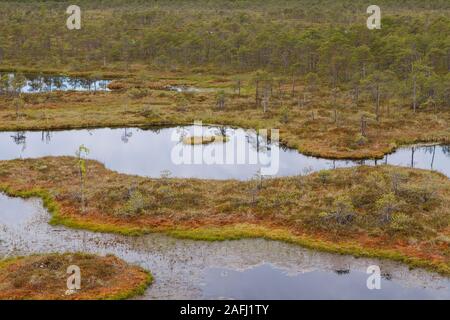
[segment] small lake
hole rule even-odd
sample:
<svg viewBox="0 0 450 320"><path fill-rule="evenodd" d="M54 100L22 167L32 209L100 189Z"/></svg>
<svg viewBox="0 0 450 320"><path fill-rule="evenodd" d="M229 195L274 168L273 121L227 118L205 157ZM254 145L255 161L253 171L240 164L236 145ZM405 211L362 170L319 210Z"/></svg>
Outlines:
<svg viewBox="0 0 450 320"><path fill-rule="evenodd" d="M93 79L78 77L72 77L57 75L24 74L25 80L24 85L18 90L23 93L33 93L59 91L109 91L107 86L112 81L101 79ZM10 89L12 89L11 83L14 81L15 74L11 73L0 73L0 77L5 74L8 75L10 83Z"/></svg>
<svg viewBox="0 0 450 320"><path fill-rule="evenodd" d="M210 242L174 239L160 234L154 234L138 237L128 237L111 234L103 234L48 225L49 214L43 209L41 199L16 199L0 194L0 258L22 255L55 252L76 252L81 251L103 255L113 254L133 264L139 265L151 271L155 278L155 282L140 299L350 299L450 299L450 279L439 275L421 270L410 270L404 265L391 261L361 258L317 252L286 243L257 239L250 239L234 241ZM366 283L369 276L366 272L368 267L375 265L381 267L381 290L368 290Z"/></svg>
<svg viewBox="0 0 450 320"><path fill-rule="evenodd" d="M80 145L84 144L90 151L88 158L97 160L105 164L107 168L123 173L151 177L160 177L162 173L170 173L170 177L213 179L236 179L245 180L253 178L262 168L278 167L275 176L291 176L326 169L355 166L364 164L368 165L387 164L408 167L436 170L450 177L450 146L413 146L401 148L380 160L353 161L349 160L331 160L306 156L294 150L281 147L250 130L218 127L182 126L183 127L152 129L145 130L136 128L120 129L67 130L63 131L33 132L0 132L0 160L10 160L20 158L35 158L47 156L73 156ZM225 143L214 143L207 145L187 145L182 142L183 137L201 135L205 136L222 135L229 137L229 141Z"/></svg>

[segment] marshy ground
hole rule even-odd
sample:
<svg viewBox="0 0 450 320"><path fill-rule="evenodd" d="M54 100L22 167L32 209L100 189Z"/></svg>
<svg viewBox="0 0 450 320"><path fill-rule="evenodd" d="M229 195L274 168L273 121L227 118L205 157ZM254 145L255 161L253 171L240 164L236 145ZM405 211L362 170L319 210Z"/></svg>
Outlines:
<svg viewBox="0 0 450 320"><path fill-rule="evenodd" d="M345 93L336 98L327 88L310 88L298 81L293 91L288 79L275 87L266 108L255 102L255 86L250 74L242 76L242 87L237 94L232 77L219 75L201 76L193 74L168 74L147 72L144 76L137 77L122 73L122 78L109 84L114 92L57 92L23 95L19 110L17 98L0 95L0 130L44 130L57 129L191 124L195 121L201 121L206 124L218 124L257 129L280 129L280 138L283 143L306 154L332 158L354 158L381 157L401 145L419 142L435 142L448 143L450 135L450 114L446 108L423 107L414 112L406 101L397 100L387 101L382 104L377 121L376 111L370 97L361 97L361 101L356 104ZM196 92L180 92L169 90L170 86L183 84L210 89ZM361 118L364 114L365 120L364 136L361 135Z"/></svg>
<svg viewBox="0 0 450 320"><path fill-rule="evenodd" d="M108 170L100 163L91 160L86 163L86 178L82 196L86 200L84 212L81 206L80 180L75 157L50 157L38 159L4 161L0 162L1 187L7 194L25 197L37 196L44 199L44 203L53 216L52 222L78 228L135 235L151 232L164 232L174 236L205 240L218 240L260 237L297 243L306 247L340 253L387 258L403 261L411 266L426 267L445 274L449 273L449 261L450 183L446 176L428 171L387 166L371 167L360 167L324 171L304 176L246 181L224 180L174 179L170 178L152 179L121 174Z"/></svg>

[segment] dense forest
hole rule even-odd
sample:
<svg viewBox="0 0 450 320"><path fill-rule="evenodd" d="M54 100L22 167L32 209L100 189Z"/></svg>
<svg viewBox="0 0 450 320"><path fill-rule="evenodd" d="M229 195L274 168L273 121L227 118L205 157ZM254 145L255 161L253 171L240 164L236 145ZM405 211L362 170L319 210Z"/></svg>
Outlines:
<svg viewBox="0 0 450 320"><path fill-rule="evenodd" d="M415 93L414 104L450 105L450 2L445 0L422 1L416 0L393 1L389 0L378 1L382 14L382 29L370 31L366 26L368 2L364 1L301 0L263 1L242 0L156 1L77 1L82 10L82 30L67 30L66 23L68 1L23 1L3 1L0 5L0 66L26 66L44 69L65 67L74 70L99 69L103 70L114 69L128 70L130 66L137 63L153 69L204 72L246 73L261 70L287 77L302 78L312 85L320 82L331 87L344 87L357 95L361 88L372 88L379 99L394 94L410 96L412 87Z"/></svg>

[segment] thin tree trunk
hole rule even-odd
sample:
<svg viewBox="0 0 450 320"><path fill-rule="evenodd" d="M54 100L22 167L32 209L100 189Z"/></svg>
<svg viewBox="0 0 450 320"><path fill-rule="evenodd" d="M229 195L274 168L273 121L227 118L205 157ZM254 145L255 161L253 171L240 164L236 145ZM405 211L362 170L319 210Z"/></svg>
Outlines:
<svg viewBox="0 0 450 320"><path fill-rule="evenodd" d="M79 169L80 177L80 181L81 199L81 209L84 214L85 211L85 207L84 190L84 182L83 175L81 167Z"/></svg>
<svg viewBox="0 0 450 320"><path fill-rule="evenodd" d="M365 117L363 114L361 117L361 135L364 137L366 137L366 128L367 124L366 123Z"/></svg>
<svg viewBox="0 0 450 320"><path fill-rule="evenodd" d="M377 84L376 93L376 97L377 95L376 100L377 100L376 103L376 119L378 123L379 121L379 116L380 100L380 93L379 84Z"/></svg>
<svg viewBox="0 0 450 320"><path fill-rule="evenodd" d="M417 105L416 98L416 76L414 76L413 79L413 110L415 114L416 112Z"/></svg>
<svg viewBox="0 0 450 320"><path fill-rule="evenodd" d="M356 86L354 89L355 94L354 95L354 102L356 106L358 105L359 101L359 86Z"/></svg>
<svg viewBox="0 0 450 320"><path fill-rule="evenodd" d="M259 80L256 80L256 86L255 101L257 108L259 105Z"/></svg>
<svg viewBox="0 0 450 320"><path fill-rule="evenodd" d="M294 97L295 95L295 78L293 75L292 80L292 89L291 96Z"/></svg>
<svg viewBox="0 0 450 320"><path fill-rule="evenodd" d="M433 170L434 162L435 158L436 146L433 146L433 152L431 166L431 170Z"/></svg>

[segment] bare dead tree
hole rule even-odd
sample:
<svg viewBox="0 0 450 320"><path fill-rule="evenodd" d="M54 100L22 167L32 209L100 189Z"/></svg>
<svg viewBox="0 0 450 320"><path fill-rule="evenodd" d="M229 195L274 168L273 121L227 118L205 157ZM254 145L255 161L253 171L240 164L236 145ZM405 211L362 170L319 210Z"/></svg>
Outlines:
<svg viewBox="0 0 450 320"><path fill-rule="evenodd" d="M361 125L360 123L361 129L361 135L364 137L368 136L367 135L367 131L366 133L367 127L367 122L364 114L363 116L362 114L361 119Z"/></svg>

